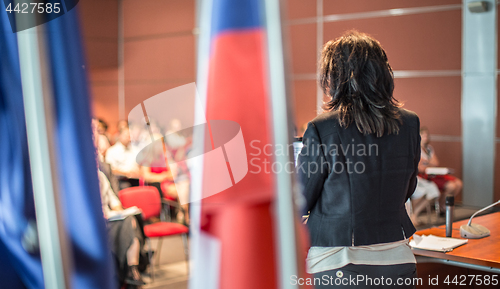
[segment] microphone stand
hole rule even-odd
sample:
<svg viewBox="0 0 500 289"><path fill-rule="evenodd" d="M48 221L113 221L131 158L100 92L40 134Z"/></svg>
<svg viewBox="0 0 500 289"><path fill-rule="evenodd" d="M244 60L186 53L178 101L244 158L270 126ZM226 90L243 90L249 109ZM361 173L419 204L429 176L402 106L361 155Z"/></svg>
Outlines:
<svg viewBox="0 0 500 289"><path fill-rule="evenodd" d="M485 227L481 225L476 224L472 224L472 219L478 214L487 210L496 205L500 204L500 200L484 208L479 210L476 212L471 216L467 225L463 225L460 227L461 237L466 238L477 239L485 237L490 235L490 231Z"/></svg>

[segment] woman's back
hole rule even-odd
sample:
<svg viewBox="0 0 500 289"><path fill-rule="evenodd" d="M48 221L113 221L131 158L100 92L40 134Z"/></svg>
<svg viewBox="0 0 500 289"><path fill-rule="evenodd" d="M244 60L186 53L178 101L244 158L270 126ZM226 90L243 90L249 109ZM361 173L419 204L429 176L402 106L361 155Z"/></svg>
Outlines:
<svg viewBox="0 0 500 289"><path fill-rule="evenodd" d="M304 147L299 157L298 171L303 182L305 195L307 202L307 210L311 212L308 223L311 233L313 246L339 246L364 245L396 241L404 238L403 231L408 238L415 230L405 211L404 204L414 190L416 183L416 170L420 157L419 122L418 117L412 112L399 108L401 123L398 134L386 134L378 138L375 134L362 134L355 125L341 127L338 111L324 113L311 121L304 136Z"/></svg>

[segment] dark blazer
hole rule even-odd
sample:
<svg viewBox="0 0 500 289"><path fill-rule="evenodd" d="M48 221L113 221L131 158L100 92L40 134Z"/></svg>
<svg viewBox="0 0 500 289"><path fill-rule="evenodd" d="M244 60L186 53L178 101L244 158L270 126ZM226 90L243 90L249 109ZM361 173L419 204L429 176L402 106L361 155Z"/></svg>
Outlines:
<svg viewBox="0 0 500 289"><path fill-rule="evenodd" d="M353 123L346 128L339 127L339 113L335 111L321 114L309 123L303 138L304 146L298 158L297 169L310 215L307 223L311 236L311 246L354 246L393 242L412 236L415 229L405 210L405 203L415 190L420 156L420 126L418 116L411 111L400 109L402 123L398 134L386 134L379 138L375 134L363 135Z"/></svg>

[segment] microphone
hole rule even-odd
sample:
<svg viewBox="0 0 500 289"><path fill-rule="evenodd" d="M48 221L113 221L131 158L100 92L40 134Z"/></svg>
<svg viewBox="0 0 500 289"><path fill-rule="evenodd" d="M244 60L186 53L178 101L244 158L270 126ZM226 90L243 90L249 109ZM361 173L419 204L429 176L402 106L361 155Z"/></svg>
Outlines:
<svg viewBox="0 0 500 289"><path fill-rule="evenodd" d="M498 204L500 204L500 200L476 212L471 216L467 225L462 225L460 228L461 237L464 238L477 239L489 236L490 234L490 230L489 230L485 227L481 225L471 223L473 218L479 213L480 213Z"/></svg>
<svg viewBox="0 0 500 289"><path fill-rule="evenodd" d="M446 208L446 237L451 237L452 235L453 218L454 202L454 196L446 196L445 202Z"/></svg>

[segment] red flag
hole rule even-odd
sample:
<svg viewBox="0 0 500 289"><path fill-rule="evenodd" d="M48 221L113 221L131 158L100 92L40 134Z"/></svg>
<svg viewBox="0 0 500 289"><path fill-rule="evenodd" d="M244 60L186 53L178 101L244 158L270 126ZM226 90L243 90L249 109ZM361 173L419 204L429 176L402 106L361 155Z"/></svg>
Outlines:
<svg viewBox="0 0 500 289"><path fill-rule="evenodd" d="M274 200L274 179L269 167L272 161L272 153L264 153L264 148L272 145L269 95L266 85L266 77L265 34L260 13L260 1L235 1L217 0L213 2L211 28L210 50L206 96L206 117L209 122L213 151L219 144L216 136L223 128L214 126L213 120L228 120L238 124L243 141L238 143L240 147L230 148L223 146L231 182L228 188L201 201L201 232L220 242L218 282L218 288L249 288L277 288L275 249L275 236L271 205ZM226 187L219 183L226 181L212 175L214 161L207 161L206 157L203 163L203 185L202 190L206 191L218 186ZM247 158L231 161L230 154L243 154ZM235 174L245 172L241 179Z"/></svg>
<svg viewBox="0 0 500 289"><path fill-rule="evenodd" d="M204 114L208 125L204 133L204 149L202 171L199 175L201 181L200 192L193 192L195 202L201 199L201 203L192 203L193 212L201 205L199 234L193 233L194 271L190 284L191 288L230 289L278 288L278 264L276 208L276 172L283 169L274 157L278 152L273 139L273 125L268 75L267 35L263 22L263 1L249 0L232 1L228 0L214 0L210 9L210 38L204 49L208 49L205 74L201 72L198 80L202 93L206 97ZM200 66L202 71L206 60L201 57ZM201 49L203 49L204 38L200 36ZM291 234L290 239L297 237ZM202 8L202 13L208 12ZM294 221L291 215L290 222Z"/></svg>

